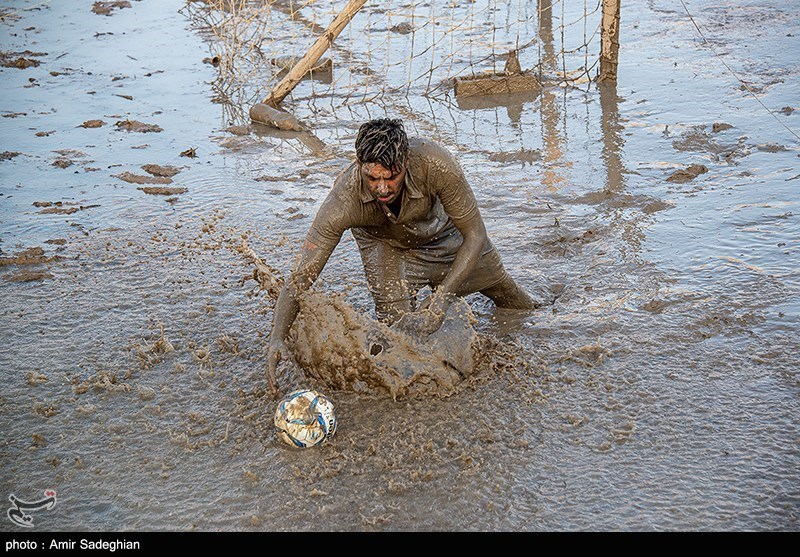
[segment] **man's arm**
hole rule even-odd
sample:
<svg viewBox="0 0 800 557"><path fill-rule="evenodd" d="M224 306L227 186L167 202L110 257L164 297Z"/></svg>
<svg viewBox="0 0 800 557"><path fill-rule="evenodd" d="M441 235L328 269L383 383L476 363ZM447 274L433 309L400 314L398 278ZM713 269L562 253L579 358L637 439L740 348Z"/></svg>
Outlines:
<svg viewBox="0 0 800 557"><path fill-rule="evenodd" d="M307 239L304 244L297 264L291 275L282 288L275 307L267 359L267 377L272 391L276 394L278 389L275 374L278 362L282 359L292 359L285 344L286 337L299 311L298 296L310 287L322 271L335 247L331 248L318 246Z"/></svg>
<svg viewBox="0 0 800 557"><path fill-rule="evenodd" d="M463 242L458 251L449 273L437 290L438 297L432 297L431 304L437 303L431 308L445 311L456 293L480 260L484 248L488 239L486 228L477 206L477 201L459 163L451 153L439 145L431 145L430 150L438 154L440 164L432 166L435 170L429 177L435 184L436 192L442 203L444 209L462 235Z"/></svg>
<svg viewBox="0 0 800 557"><path fill-rule="evenodd" d="M461 233L463 240L448 274L434 293L420 308L419 315L411 316L401 320L400 327L422 334L429 334L435 331L441 326L446 312L461 286L479 262L488 237L485 225L479 212L474 194L456 160L444 149L437 145L428 147L439 156L440 164L432 166L436 170L427 178L434 181L437 193L447 214Z"/></svg>
<svg viewBox="0 0 800 557"><path fill-rule="evenodd" d="M449 298L457 292L459 288L479 262L484 247L488 239L487 231L479 212L476 211L473 215L464 220L452 220L463 236L463 242L456 254L452 267L437 291L445 297Z"/></svg>

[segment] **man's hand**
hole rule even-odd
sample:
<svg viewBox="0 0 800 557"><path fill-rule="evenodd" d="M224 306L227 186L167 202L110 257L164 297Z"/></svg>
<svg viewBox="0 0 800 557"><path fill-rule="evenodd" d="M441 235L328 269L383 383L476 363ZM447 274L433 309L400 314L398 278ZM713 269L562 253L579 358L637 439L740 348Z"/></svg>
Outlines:
<svg viewBox="0 0 800 557"><path fill-rule="evenodd" d="M270 389L274 395L278 394L278 390L276 378L276 371L277 365L281 359L291 361L292 357L284 341L274 340L270 342L267 355L267 366L266 373Z"/></svg>
<svg viewBox="0 0 800 557"><path fill-rule="evenodd" d="M411 313L407 313L396 323L395 327L400 330L406 333L422 336L426 336L432 334L440 328L444 320L445 315L444 312L435 312L428 309L424 309Z"/></svg>
<svg viewBox="0 0 800 557"><path fill-rule="evenodd" d="M420 309L415 312L406 314L397 322L396 327L405 332L425 336L429 335L437 331L441 326L445 318L447 310L452 302L454 296L447 294L434 293L433 295L422 302Z"/></svg>

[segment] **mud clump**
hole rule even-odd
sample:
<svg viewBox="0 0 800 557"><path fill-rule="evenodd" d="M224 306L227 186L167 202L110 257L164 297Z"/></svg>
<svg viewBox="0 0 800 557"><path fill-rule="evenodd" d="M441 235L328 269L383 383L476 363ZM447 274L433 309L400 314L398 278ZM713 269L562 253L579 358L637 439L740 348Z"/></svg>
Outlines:
<svg viewBox="0 0 800 557"><path fill-rule="evenodd" d="M27 373L26 376L26 380L29 386L36 386L40 384L48 381L48 377L43 374L38 371L40 370L36 370Z"/></svg>
<svg viewBox="0 0 800 557"><path fill-rule="evenodd" d="M73 379L73 385L72 389L75 394L83 394L87 392L91 389L98 391L104 391L113 393L130 392L133 388L129 383L120 382L116 374L108 371L99 371L88 379L81 382L76 375Z"/></svg>
<svg viewBox="0 0 800 557"><path fill-rule="evenodd" d="M678 170L672 173L666 180L670 182L679 183L685 183L691 181L701 174L708 173L708 167L697 164L688 166L687 168Z"/></svg>
<svg viewBox="0 0 800 557"><path fill-rule="evenodd" d="M36 402L33 407L33 412L38 415L42 417L49 418L56 415L58 413L56 407L53 403L48 404L41 402Z"/></svg>
<svg viewBox="0 0 800 557"><path fill-rule="evenodd" d="M164 130L159 126L154 124L148 124L133 120L116 121L115 125L118 129L132 132L147 133L157 133Z"/></svg>
<svg viewBox="0 0 800 557"><path fill-rule="evenodd" d="M783 145L776 143L766 143L764 144L760 144L755 147L760 151L765 152L775 153L777 152L788 151L789 149Z"/></svg>
<svg viewBox="0 0 800 557"><path fill-rule="evenodd" d="M97 207L100 207L97 204L84 206L71 203L65 203L61 201L54 202L44 201L37 201L32 204L36 207L44 208L37 214L53 214L68 215L73 214L81 210ZM55 243L57 242L49 241L45 243Z"/></svg>
<svg viewBox="0 0 800 557"><path fill-rule="evenodd" d="M37 213L42 214L56 214L69 215L75 213L79 211L79 207L66 207L54 206L43 209Z"/></svg>
<svg viewBox="0 0 800 557"><path fill-rule="evenodd" d="M227 334L225 334L218 339L218 345L221 352L225 353L229 353L235 355L239 355L239 345L237 340Z"/></svg>
<svg viewBox="0 0 800 557"><path fill-rule="evenodd" d="M54 278L53 275L45 271L21 271L11 275L4 277L4 280L8 282L31 282Z"/></svg>
<svg viewBox="0 0 800 557"><path fill-rule="evenodd" d="M538 150L523 149L517 151L493 153L489 156L489 161L506 163L510 162L518 162L531 164L541 159L541 152Z"/></svg>
<svg viewBox="0 0 800 557"><path fill-rule="evenodd" d="M39 247L33 247L10 256L4 257L0 257L0 267L12 265L22 266L48 263L54 261L58 261L62 259L60 256L45 256L43 248Z"/></svg>
<svg viewBox="0 0 800 557"><path fill-rule="evenodd" d="M131 3L127 0L116 0L112 1L99 1L94 3L91 9L92 12L98 15L102 15L109 16L113 15L113 11L117 9L131 8Z"/></svg>
<svg viewBox="0 0 800 557"><path fill-rule="evenodd" d="M169 165L147 164L140 167L146 172L154 176L161 177L170 178L181 172L180 168Z"/></svg>
<svg viewBox="0 0 800 557"><path fill-rule="evenodd" d="M135 345L134 350L141 369L147 369L158 363L162 362L167 354L174 352L174 345L165 337L163 325L160 325L160 335L152 344L143 339L141 344Z"/></svg>
<svg viewBox="0 0 800 557"><path fill-rule="evenodd" d="M120 173L112 176L129 183L140 184L168 184L172 183L171 178L165 177L140 175L125 171L127 172Z"/></svg>
<svg viewBox="0 0 800 557"><path fill-rule="evenodd" d="M414 31L412 24L406 21L405 21L390 27L390 31L403 35L408 34Z"/></svg>
<svg viewBox="0 0 800 557"><path fill-rule="evenodd" d="M5 67L21 69L26 69L30 67L38 67L41 62L29 57L38 57L45 56L47 53L35 52L27 50L17 53L0 51L0 66Z"/></svg>
<svg viewBox="0 0 800 557"><path fill-rule="evenodd" d="M63 149L54 151L58 156L51 165L64 169L67 168L80 161L83 164L94 162L90 160L87 160L88 155L79 150L71 149Z"/></svg>
<svg viewBox="0 0 800 557"><path fill-rule="evenodd" d="M246 136L250 134L250 129L246 126L238 126L234 125L229 127L223 130L234 135L241 136Z"/></svg>
<svg viewBox="0 0 800 557"><path fill-rule="evenodd" d="M464 299L452 304L441 328L436 332L424 338L417 338L383 324L355 311L341 296L328 296L311 290L299 298L300 311L291 331L289 342L298 362L308 375L331 389L343 389L358 392L388 393L394 399L410 396L431 396L446 397L454 394L464 379L474 374L476 370L474 360L477 335L473 328L474 316Z"/></svg>
<svg viewBox="0 0 800 557"><path fill-rule="evenodd" d="M737 159L747 155L749 152L744 142L746 138L742 137L734 144L727 144L719 143L706 132L706 126L693 126L681 134L680 138L673 140L672 145L677 151L702 153L710 155L717 161L733 162ZM717 133L733 127L721 121L712 125L712 132Z"/></svg>
<svg viewBox="0 0 800 557"><path fill-rule="evenodd" d="M189 190L187 188L177 187L168 187L148 186L136 188L147 194L154 195L159 195L170 196L182 194L187 192Z"/></svg>

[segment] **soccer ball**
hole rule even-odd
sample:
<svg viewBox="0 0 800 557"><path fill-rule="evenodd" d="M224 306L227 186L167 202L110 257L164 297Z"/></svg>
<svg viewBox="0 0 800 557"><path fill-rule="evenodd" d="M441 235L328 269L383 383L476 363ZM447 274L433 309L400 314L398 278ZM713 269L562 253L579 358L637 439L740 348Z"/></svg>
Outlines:
<svg viewBox="0 0 800 557"><path fill-rule="evenodd" d="M321 444L333 436L336 430L337 422L333 403L324 395L314 390L308 389L299 389L285 396L278 404L274 418L275 427L279 437L286 443L295 447L304 448Z"/></svg>

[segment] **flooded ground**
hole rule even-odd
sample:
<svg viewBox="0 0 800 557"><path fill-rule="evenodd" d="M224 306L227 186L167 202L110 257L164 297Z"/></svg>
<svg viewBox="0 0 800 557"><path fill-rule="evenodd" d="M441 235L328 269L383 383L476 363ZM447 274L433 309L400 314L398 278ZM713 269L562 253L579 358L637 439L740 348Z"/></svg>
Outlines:
<svg viewBox="0 0 800 557"><path fill-rule="evenodd" d="M180 2L139 1L94 14L91 3L12 1L0 8L3 96L0 105L0 309L2 319L0 421L1 494L36 500L48 487L57 490L58 506L34 513L37 530L526 530L799 530L800 499L799 390L800 186L800 50L798 5L776 1L686 2L705 41L680 4L659 0L623 2L620 73L616 86L547 87L531 100L462 107L453 99L407 96L343 105L335 94L307 103L308 83L288 103L311 132L278 132L245 123L232 108L214 102L210 39L191 25ZM275 400L267 394L264 357L272 314L272 298L256 291L252 264L234 248L242 238L270 265L285 276L335 175L352 157L355 132L365 118L385 115L404 117L410 133L435 138L456 153L475 190L488 230L510 272L525 288L564 291L553 306L528 314L495 311L481 296L468 297L480 334L493 349L473 381L448 398L404 398L331 391L340 425L330 444L302 452L281 444L271 428ZM367 314L373 312L354 240L347 234L317 285ZM308 383L303 377L283 369L282 389ZM3 517L1 531L18 529Z"/></svg>

